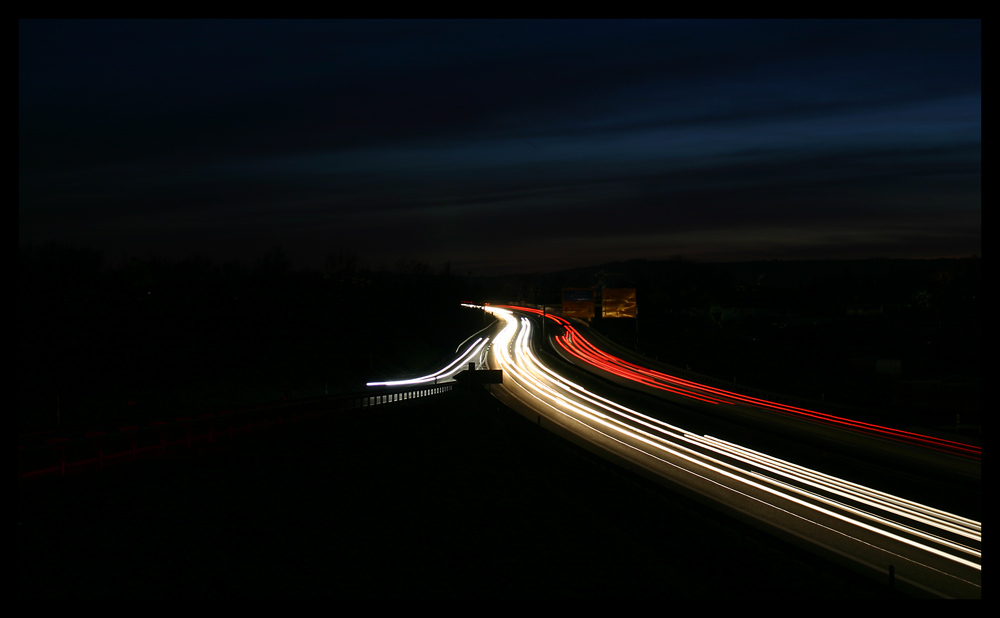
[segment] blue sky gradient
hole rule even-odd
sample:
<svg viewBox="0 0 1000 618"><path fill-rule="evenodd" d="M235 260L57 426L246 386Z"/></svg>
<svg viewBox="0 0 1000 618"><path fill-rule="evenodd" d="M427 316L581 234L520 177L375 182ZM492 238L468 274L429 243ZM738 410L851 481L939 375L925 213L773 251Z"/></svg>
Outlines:
<svg viewBox="0 0 1000 618"><path fill-rule="evenodd" d="M198 252L218 260L248 259L280 243L298 265L318 266L327 252L353 251L373 267L411 258L476 274L546 271L619 259L683 256L705 261L962 256L981 251L981 21L405 21L19 21L19 240L22 245L56 242L101 248L111 260L124 255L176 257Z"/></svg>

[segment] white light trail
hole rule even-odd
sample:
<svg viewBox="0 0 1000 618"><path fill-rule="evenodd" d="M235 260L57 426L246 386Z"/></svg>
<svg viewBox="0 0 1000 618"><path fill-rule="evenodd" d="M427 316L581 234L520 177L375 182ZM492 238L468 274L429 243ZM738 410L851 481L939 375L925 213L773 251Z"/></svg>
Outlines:
<svg viewBox="0 0 1000 618"><path fill-rule="evenodd" d="M368 382L366 386L400 386L429 383L440 383L454 381L455 375L466 369L467 363L479 357L489 341L489 337L479 337L457 358L447 366L432 374L416 378L401 380L377 382Z"/></svg>
<svg viewBox="0 0 1000 618"><path fill-rule="evenodd" d="M699 436L606 399L564 378L539 361L529 346L531 323L527 318L517 319L510 310L486 306L487 310L506 323L492 349L497 362L511 380L542 405L541 409L554 411L563 419L601 434L653 460L665 463L699 477L716 476L712 482L740 495L755 494L755 498L785 512L796 509L795 516L828 530L834 529L831 521L870 533L981 572L981 523L839 478L708 436ZM837 530L849 538L855 538L858 532L849 533ZM981 589L981 584L964 579L966 583Z"/></svg>

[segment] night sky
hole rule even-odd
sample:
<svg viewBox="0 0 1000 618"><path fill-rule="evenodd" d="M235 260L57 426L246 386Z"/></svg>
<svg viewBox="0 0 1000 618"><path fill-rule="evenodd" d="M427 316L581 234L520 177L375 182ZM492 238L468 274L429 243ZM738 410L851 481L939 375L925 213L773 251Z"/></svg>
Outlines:
<svg viewBox="0 0 1000 618"><path fill-rule="evenodd" d="M318 267L329 252L354 252L369 266L391 268L404 258L477 275L555 270L634 258L661 259L679 254L698 261L958 257L981 252L982 21L53 21L19 21L19 245L55 243L101 249L110 262L131 255L173 259L199 253L217 260L248 260L279 244L297 266Z"/></svg>

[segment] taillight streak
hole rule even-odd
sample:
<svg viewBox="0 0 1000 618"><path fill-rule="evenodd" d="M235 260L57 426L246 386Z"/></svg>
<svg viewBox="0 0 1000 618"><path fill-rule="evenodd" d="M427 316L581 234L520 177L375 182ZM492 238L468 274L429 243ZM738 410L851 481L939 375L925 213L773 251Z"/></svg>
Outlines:
<svg viewBox="0 0 1000 618"><path fill-rule="evenodd" d="M713 404L737 402L831 425L839 426L901 442L918 445L934 450L981 460L981 448L949 440L882 426L752 397L676 377L626 361L601 350L590 342L566 319L531 308L509 306L510 309L532 313L552 319L567 332L554 338L557 344L568 353L593 367L638 383L707 403Z"/></svg>

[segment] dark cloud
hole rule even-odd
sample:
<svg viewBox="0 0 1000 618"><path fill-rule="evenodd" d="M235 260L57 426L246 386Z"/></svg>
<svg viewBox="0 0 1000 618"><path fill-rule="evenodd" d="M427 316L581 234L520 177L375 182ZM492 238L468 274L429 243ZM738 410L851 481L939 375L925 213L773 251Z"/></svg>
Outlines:
<svg viewBox="0 0 1000 618"><path fill-rule="evenodd" d="M468 262L480 271L515 267L538 270L591 261L595 256L650 257L680 253L711 259L765 256L770 249L784 257L895 255L936 247L951 254L981 250L981 21L31 21L19 21L19 238L22 244L55 239L110 249L238 253L284 241L305 262L336 248L352 248L373 262L391 263L400 256Z"/></svg>

